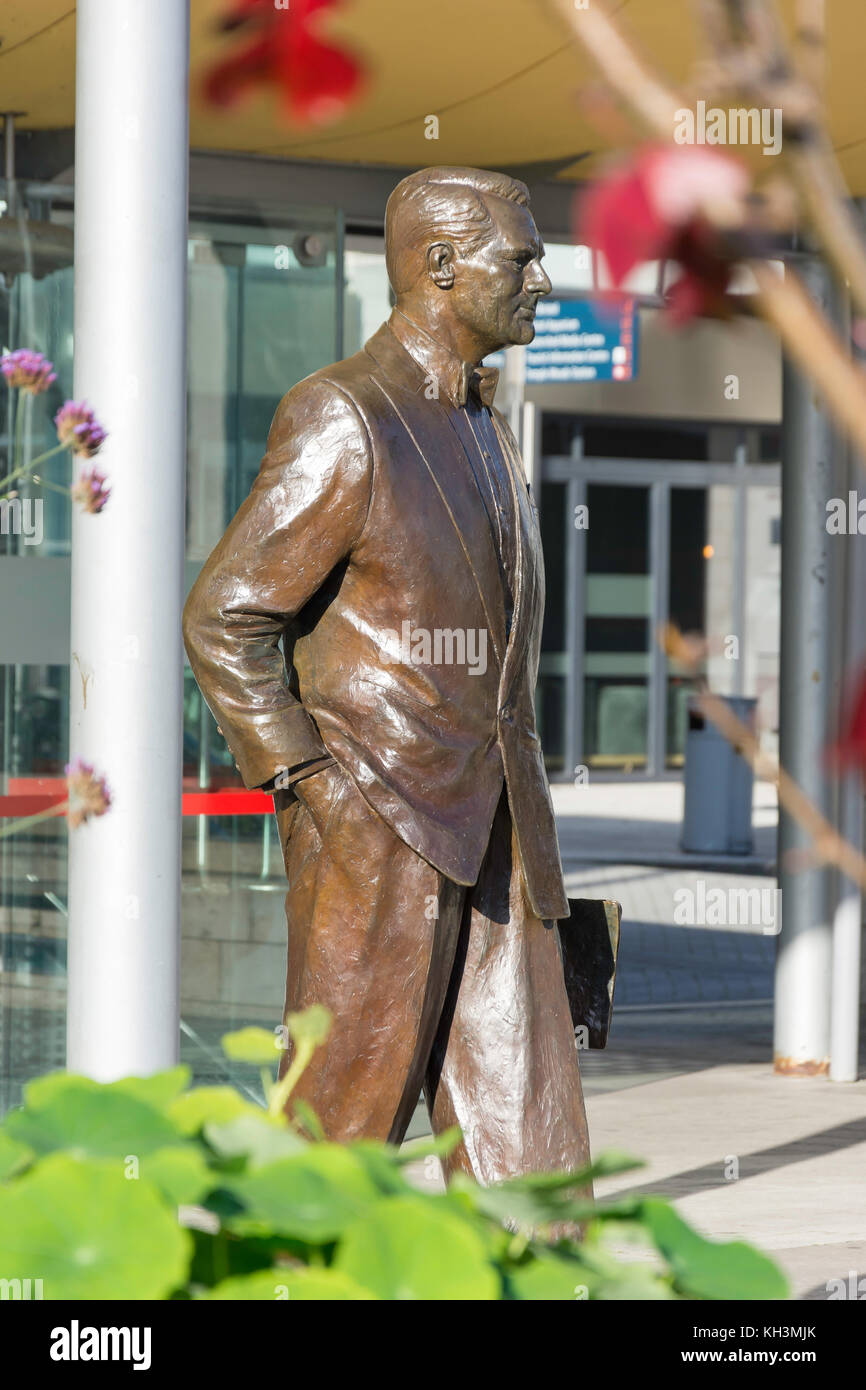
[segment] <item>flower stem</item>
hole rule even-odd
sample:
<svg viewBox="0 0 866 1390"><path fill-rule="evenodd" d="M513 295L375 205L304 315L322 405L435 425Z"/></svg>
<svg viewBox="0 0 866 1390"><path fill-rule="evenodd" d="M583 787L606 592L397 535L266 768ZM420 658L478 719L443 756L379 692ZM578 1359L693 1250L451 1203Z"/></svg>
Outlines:
<svg viewBox="0 0 866 1390"><path fill-rule="evenodd" d="M0 489L16 479L32 471L33 468L59 453L66 450L68 446L64 444L59 444L37 456L25 465L21 465L15 468L13 472L0 480ZM16 454L20 445L16 444Z"/></svg>
<svg viewBox="0 0 866 1390"><path fill-rule="evenodd" d="M19 818L0 828L0 840L31 826L66 813L70 802L66 800L44 810L26 817Z"/></svg>
<svg viewBox="0 0 866 1390"><path fill-rule="evenodd" d="M294 1088L308 1064L315 1050L315 1045L306 1039L299 1039L296 1043L294 1057L283 1078L275 1084L268 1099L268 1113L272 1116L280 1116Z"/></svg>
<svg viewBox="0 0 866 1390"><path fill-rule="evenodd" d="M38 486L43 487L61 494L68 498L70 497L71 488L65 486L59 485L50 481L34 475L33 480Z"/></svg>
<svg viewBox="0 0 866 1390"><path fill-rule="evenodd" d="M12 458L13 467L17 469L21 465L23 454L23 424L26 398L23 392L19 392L16 405L15 420L14 448Z"/></svg>

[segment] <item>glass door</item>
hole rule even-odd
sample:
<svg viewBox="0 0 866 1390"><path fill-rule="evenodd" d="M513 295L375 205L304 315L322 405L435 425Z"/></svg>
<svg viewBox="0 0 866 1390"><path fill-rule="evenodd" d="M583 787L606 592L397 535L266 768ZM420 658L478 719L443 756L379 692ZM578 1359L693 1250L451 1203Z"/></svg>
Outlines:
<svg viewBox="0 0 866 1390"><path fill-rule="evenodd" d="M713 451L691 430L679 451L669 430L660 441L635 431L620 457L600 452L590 458L582 451L590 432L553 416L554 429L545 422L539 506L547 595L537 698L538 727L551 780L578 782L593 774L633 772L652 777L675 774L683 765L689 696L701 679L717 694L758 696L764 731L775 729L778 677L779 533L779 469L756 456L747 436L715 442ZM658 636L667 621L703 640L706 654L697 673L668 661ZM597 449L606 442L600 433L591 440Z"/></svg>
<svg viewBox="0 0 866 1390"><path fill-rule="evenodd" d="M650 695L650 652L653 605L650 532L650 487L588 483L586 488L587 521L583 637L583 761L590 767L630 770L647 765L649 746Z"/></svg>
<svg viewBox="0 0 866 1390"><path fill-rule="evenodd" d="M717 557L708 533L710 522L709 489L674 487L670 491L670 510L667 602L669 621L687 635L698 634L703 638L707 628L707 598L710 591L716 603L721 600L723 589L719 583L720 571L726 560L723 544ZM667 767L683 766L688 723L688 700L701 678L706 675L706 660L697 671L667 662L665 717L665 759Z"/></svg>

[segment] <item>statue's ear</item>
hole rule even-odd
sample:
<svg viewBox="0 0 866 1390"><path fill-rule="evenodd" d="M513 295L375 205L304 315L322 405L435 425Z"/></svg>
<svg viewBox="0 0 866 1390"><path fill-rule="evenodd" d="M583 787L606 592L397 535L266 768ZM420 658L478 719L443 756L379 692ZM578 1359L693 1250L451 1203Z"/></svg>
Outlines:
<svg viewBox="0 0 866 1390"><path fill-rule="evenodd" d="M455 251L451 243L445 242L438 242L433 244L427 249L426 260L427 273L433 282L441 288L452 288L454 281L454 267Z"/></svg>

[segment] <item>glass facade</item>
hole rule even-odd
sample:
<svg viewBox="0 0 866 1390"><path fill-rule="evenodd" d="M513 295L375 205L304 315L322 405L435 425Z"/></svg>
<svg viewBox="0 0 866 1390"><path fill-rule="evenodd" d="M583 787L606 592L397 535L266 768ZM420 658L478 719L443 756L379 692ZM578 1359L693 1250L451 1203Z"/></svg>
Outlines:
<svg viewBox="0 0 866 1390"><path fill-rule="evenodd" d="M247 492L258 469L273 411L284 392L309 373L358 347L389 311L382 238L344 237L338 210L286 207L277 214L210 206L191 215L189 239L188 422L186 541L187 588ZM218 1045L224 1031L253 1021L273 1027L281 1023L285 943L284 874L269 815L183 816L182 1053L199 1081L227 1079L249 1087L249 1068L233 1074ZM29 479L19 495L43 503L39 540L0 533L0 560L5 616L0 622L1 826L26 809L27 795L61 788L68 744L69 500ZM0 840L0 1108L15 1103L27 1078L63 1065L65 1057L66 865L67 827L61 817ZM19 393L0 392L3 452L18 439L28 458L54 444L53 415L72 393L73 281L70 247L64 263L8 277L0 292L2 344L42 351L55 365L57 380L46 394L24 400L20 421L11 412ZM241 787L233 761L187 667L184 688L183 788L186 793ZM72 217L69 191L59 190L50 209L30 200L30 212L68 228ZM61 486L71 482L71 465L65 453L47 463L43 479Z"/></svg>
<svg viewBox="0 0 866 1390"><path fill-rule="evenodd" d="M26 477L16 488L26 526L5 525L0 531L0 787L0 830L10 822L29 793L56 790L62 783L68 736L68 610L69 500ZM0 841L0 1110L17 1100L23 1080L61 1065L65 1054L65 916L67 865L66 821L51 820ZM0 262L0 335L4 347L32 347L53 361L58 380L36 398L0 387L0 461L5 475L21 457L32 458L56 444L53 416L72 392L72 253L70 204L59 189L58 205L50 213L58 235L53 239L47 208L39 198L29 201L30 221L17 220L14 237L3 244L13 250L7 265ZM71 465L66 454L48 460L40 476L60 486L71 482Z"/></svg>

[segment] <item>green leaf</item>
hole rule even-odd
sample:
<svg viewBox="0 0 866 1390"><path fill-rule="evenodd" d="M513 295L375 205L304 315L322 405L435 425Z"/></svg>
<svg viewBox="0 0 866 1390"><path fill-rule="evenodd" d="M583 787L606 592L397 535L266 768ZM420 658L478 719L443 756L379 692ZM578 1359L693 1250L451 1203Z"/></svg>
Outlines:
<svg viewBox="0 0 866 1390"><path fill-rule="evenodd" d="M191 1077L191 1070L189 1066L182 1064L171 1069L145 1077L130 1076L108 1084L108 1089L122 1091L164 1112L189 1084Z"/></svg>
<svg viewBox="0 0 866 1390"><path fill-rule="evenodd" d="M449 1193L464 1200L472 1208L497 1221L522 1228L541 1228L564 1223L576 1224L599 1220L620 1220L633 1217L640 1200L630 1196L599 1203L588 1195L591 1182L595 1179L643 1166L640 1160L612 1151L601 1155L593 1164L570 1173L558 1171L524 1175L482 1188L465 1174L455 1174L449 1186Z"/></svg>
<svg viewBox="0 0 866 1390"><path fill-rule="evenodd" d="M620 1301L626 1300L647 1301L671 1300L679 1297L673 1288L670 1273L644 1261L620 1258L612 1251L599 1244L584 1242L579 1247L579 1256L586 1268L586 1282L591 1300ZM647 1235L642 1232L644 1244Z"/></svg>
<svg viewBox="0 0 866 1390"><path fill-rule="evenodd" d="M599 1205L587 1198L570 1196L568 1191L537 1189L508 1181L482 1188L464 1174L457 1174L451 1181L447 1194L454 1200L462 1199L467 1207L499 1222L525 1230L543 1228L562 1223L576 1224L608 1218L631 1216L635 1208L635 1199L629 1197L618 1204Z"/></svg>
<svg viewBox="0 0 866 1390"><path fill-rule="evenodd" d="M154 1187L147 1180L127 1181L115 1163L104 1161L81 1161L59 1153L49 1156L15 1182L0 1189L0 1268L5 1278L42 1278L45 1300L161 1300L185 1281L192 1247L188 1234L182 1230Z"/></svg>
<svg viewBox="0 0 866 1390"><path fill-rule="evenodd" d="M509 1298L526 1301L579 1301L592 1296L592 1290L598 1282L597 1276L585 1266L578 1257L561 1255L553 1251L538 1249L530 1254L522 1263L507 1270L506 1285Z"/></svg>
<svg viewBox="0 0 866 1390"><path fill-rule="evenodd" d="M424 1136L403 1144L397 1152L397 1161L403 1166L424 1157L433 1156L441 1158L448 1157L461 1142L462 1134L459 1126L453 1126L436 1136Z"/></svg>
<svg viewBox="0 0 866 1390"><path fill-rule="evenodd" d="M426 1198L419 1194L381 1199L371 1211L345 1230L333 1266L370 1289L380 1298L389 1300L492 1301L500 1297L500 1279L487 1257L482 1240L470 1224L435 1197Z"/></svg>
<svg viewBox="0 0 866 1390"><path fill-rule="evenodd" d="M224 1123L209 1122L204 1125L204 1136L215 1151L223 1158L247 1157L249 1169L259 1168L280 1159L304 1151L306 1143L283 1123L270 1119L264 1111L253 1114L243 1113Z"/></svg>
<svg viewBox="0 0 866 1390"><path fill-rule="evenodd" d="M39 1155L63 1149L82 1156L101 1157L134 1155L139 1157L156 1149L177 1143L178 1133L170 1120L150 1106L123 1091L70 1077L67 1086L42 1089L28 1087L26 1106L9 1114L6 1121L7 1134L28 1145Z"/></svg>
<svg viewBox="0 0 866 1390"><path fill-rule="evenodd" d="M128 1076L109 1083L101 1083L82 1075L64 1072L55 1072L36 1078L27 1084L24 1091L24 1101L26 1109L41 1109L54 1102L59 1096L71 1090L79 1095L82 1089L100 1092L122 1092L163 1112L171 1102L189 1083L191 1072L187 1065L179 1065L171 1069L143 1077Z"/></svg>
<svg viewBox="0 0 866 1390"><path fill-rule="evenodd" d="M212 1287L230 1277L245 1275L261 1270L268 1270L287 1253L305 1262L309 1254L309 1247L291 1242L284 1237L234 1239L221 1230L217 1233L190 1227L189 1231L194 1248L189 1277L190 1283L195 1286Z"/></svg>
<svg viewBox="0 0 866 1390"><path fill-rule="evenodd" d="M199 1150L191 1145L164 1148L145 1156L140 1163L140 1176L155 1185L173 1207L197 1203L218 1184L219 1178L209 1167Z"/></svg>
<svg viewBox="0 0 866 1390"><path fill-rule="evenodd" d="M515 1190L526 1190L534 1192L553 1192L566 1189L579 1189L587 1187L596 1180L644 1167L644 1161L616 1151L609 1151L602 1154L590 1164L574 1172L553 1171L535 1173L505 1180L500 1186Z"/></svg>
<svg viewBox="0 0 866 1390"><path fill-rule="evenodd" d="M449 1187L448 1194L453 1202L464 1198L467 1210L478 1212L500 1223L526 1228L543 1227L560 1218L561 1202L555 1197L551 1198L523 1189L513 1189L505 1184L496 1184L486 1188L481 1187L465 1174L455 1174Z"/></svg>
<svg viewBox="0 0 866 1390"><path fill-rule="evenodd" d="M168 1107L168 1117L180 1133L186 1135L196 1134L208 1123L225 1124L241 1115L263 1116L264 1112L260 1107L246 1100L230 1086L198 1087L179 1096Z"/></svg>
<svg viewBox="0 0 866 1390"><path fill-rule="evenodd" d="M678 1300L679 1296L671 1286L671 1281L644 1264L632 1264L624 1262L617 1274L597 1283L594 1293L590 1285L589 1298L596 1301L626 1301L630 1302L665 1301Z"/></svg>
<svg viewBox="0 0 866 1390"><path fill-rule="evenodd" d="M376 1295L361 1286L348 1276L332 1268L312 1268L292 1269L280 1267L226 1280L199 1296L209 1300L307 1301L375 1301Z"/></svg>
<svg viewBox="0 0 866 1390"><path fill-rule="evenodd" d="M324 1005L311 1005L302 1011L287 1015L286 1023L291 1037L297 1047L306 1044L314 1048L323 1044L328 1038L333 1022L333 1014Z"/></svg>
<svg viewBox="0 0 866 1390"><path fill-rule="evenodd" d="M23 1095L24 1107L38 1109L51 1103L60 1095L72 1088L77 1092L84 1088L96 1091L100 1089L100 1084L92 1079L81 1075L61 1071L50 1073L32 1080L24 1087Z"/></svg>
<svg viewBox="0 0 866 1390"><path fill-rule="evenodd" d="M402 1151L376 1141L355 1141L351 1146L351 1152L362 1165L375 1185L380 1196L408 1194L416 1191L405 1178L402 1171L401 1157Z"/></svg>
<svg viewBox="0 0 866 1390"><path fill-rule="evenodd" d="M646 1167L646 1161L617 1150L607 1150L601 1154L577 1176L579 1183L595 1180ZM552 1174L540 1174L540 1178L545 1181L558 1175Z"/></svg>
<svg viewBox="0 0 866 1390"><path fill-rule="evenodd" d="M328 1242L338 1237L346 1226L378 1199L379 1193L364 1164L351 1150L334 1144L308 1145L303 1153L238 1176L223 1179L223 1187L244 1204L247 1213L231 1222L234 1229L259 1231L263 1228L316 1243Z"/></svg>
<svg viewBox="0 0 866 1390"><path fill-rule="evenodd" d="M27 1145L11 1137L4 1129L0 1129L0 1181L4 1181L13 1176L28 1164L34 1155L33 1150Z"/></svg>
<svg viewBox="0 0 866 1390"><path fill-rule="evenodd" d="M293 1112L296 1122L303 1127L312 1138L317 1141L325 1141L326 1134L316 1113L306 1101L299 1097L293 1100Z"/></svg>
<svg viewBox="0 0 866 1390"><path fill-rule="evenodd" d="M789 1298L789 1288L784 1275L770 1258L744 1242L715 1242L707 1240L685 1222L669 1204L660 1198L647 1197L640 1200L640 1216L657 1248L669 1263L678 1288L689 1297L717 1300L776 1300Z"/></svg>
<svg viewBox="0 0 866 1390"><path fill-rule="evenodd" d="M533 1245L516 1261L505 1258L506 1298L525 1301L646 1300L654 1301L675 1299L670 1277L645 1262L618 1259L612 1252L584 1243L549 1247Z"/></svg>
<svg viewBox="0 0 866 1390"><path fill-rule="evenodd" d="M250 1026L243 1029L223 1035L221 1041L224 1052L232 1060L246 1063L272 1065L278 1060L282 1048L280 1034L258 1027Z"/></svg>

